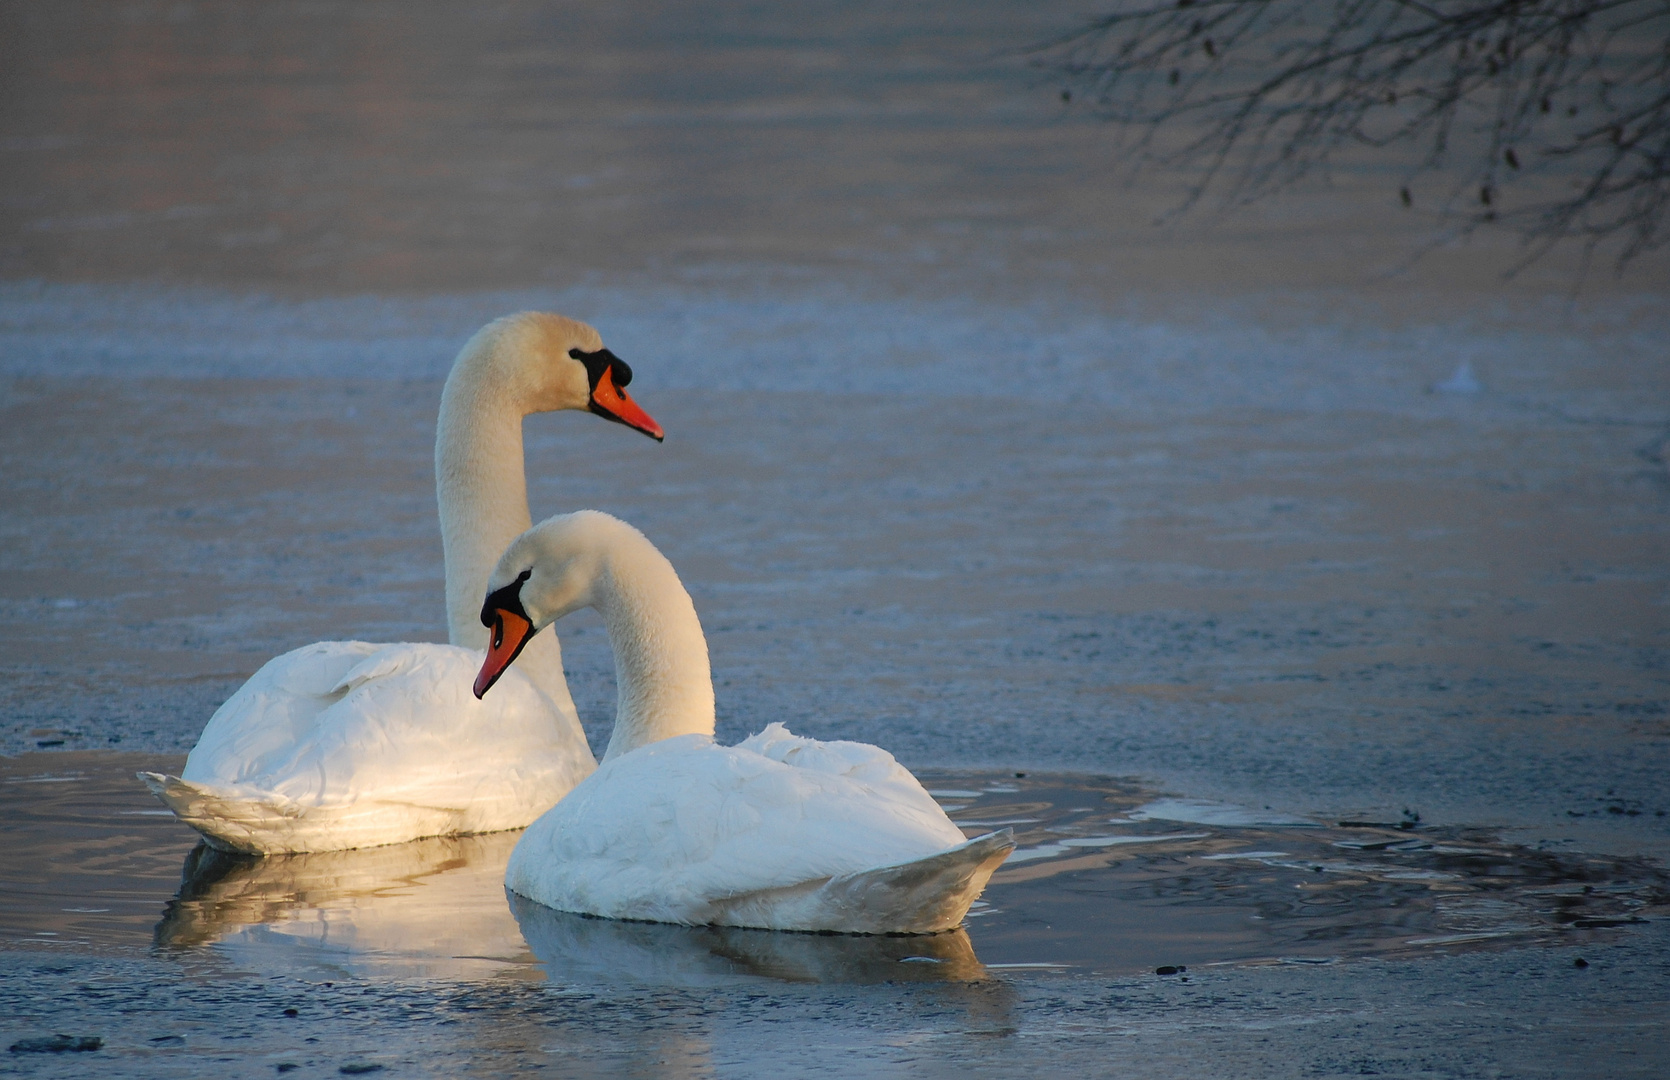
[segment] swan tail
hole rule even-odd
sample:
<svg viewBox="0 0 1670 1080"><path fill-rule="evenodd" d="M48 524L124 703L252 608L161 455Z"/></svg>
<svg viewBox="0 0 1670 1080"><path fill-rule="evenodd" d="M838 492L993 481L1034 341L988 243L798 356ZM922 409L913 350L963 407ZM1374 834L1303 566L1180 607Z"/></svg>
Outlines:
<svg viewBox="0 0 1670 1080"><path fill-rule="evenodd" d="M210 847L223 851L258 855L293 849L285 846L285 841L292 839L300 816L299 810L285 801L244 797L169 775L152 772L138 772L137 776L180 820L199 832Z"/></svg>
<svg viewBox="0 0 1670 1080"><path fill-rule="evenodd" d="M941 853L908 862L850 873L788 889L775 889L733 898L716 906L713 923L792 930L871 934L934 934L957 927L999 866L1016 847L1012 830L1007 829L978 837Z"/></svg>
<svg viewBox="0 0 1670 1080"><path fill-rule="evenodd" d="M834 877L820 889L836 906L875 917L875 927L861 932L934 933L957 927L992 875L1015 847L1012 829L988 834L936 855L903 864Z"/></svg>
<svg viewBox="0 0 1670 1080"><path fill-rule="evenodd" d="M523 828L549 808L551 802L516 790L503 799L479 798L461 805L445 793L419 791L386 792L384 798L363 798L338 804L303 804L279 794L250 787L201 783L151 771L135 774L183 822L199 832L209 846L223 852L262 855L313 853L384 846L429 837L486 833Z"/></svg>

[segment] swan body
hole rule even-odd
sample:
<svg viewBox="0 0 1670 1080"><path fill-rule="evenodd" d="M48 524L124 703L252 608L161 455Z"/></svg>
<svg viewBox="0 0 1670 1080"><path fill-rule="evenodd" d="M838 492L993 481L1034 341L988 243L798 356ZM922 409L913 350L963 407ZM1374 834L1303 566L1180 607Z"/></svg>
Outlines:
<svg viewBox="0 0 1670 1080"><path fill-rule="evenodd" d="M559 713L554 703L525 675L516 680L503 700L485 708L468 690L481 653L450 645L413 643L386 645L344 640L311 644L269 661L214 714L193 750L182 778L142 774L151 788L178 817L203 833L216 848L253 853L333 851L428 836L489 832L523 827L592 771L589 755L580 755L552 721Z"/></svg>
<svg viewBox="0 0 1670 1080"><path fill-rule="evenodd" d="M504 701L481 702L468 691L488 638L474 607L500 550L530 523L523 466L522 418L531 412L568 408L593 410L660 438L660 428L620 390L631 374L588 326L554 315L527 313L489 323L463 348L444 389L436 443L437 491L445 552L450 645L323 642L297 649L268 662L212 716L180 775L139 774L164 803L216 848L260 854L325 851L397 843L428 836L523 828L596 767L563 677L558 642L537 642Z"/></svg>
<svg viewBox="0 0 1670 1080"><path fill-rule="evenodd" d="M802 739L776 723L736 746L722 746L700 733L675 736L610 760L526 830L507 866L506 884L513 892L559 910L653 922L867 933L925 933L954 928L1013 845L1004 835L969 842L915 779L886 752L872 745Z"/></svg>
<svg viewBox="0 0 1670 1080"><path fill-rule="evenodd" d="M619 698L615 727L602 765L524 832L509 861L505 883L512 892L554 909L605 917L675 923L858 933L932 933L956 927L1015 843L1008 831L968 840L915 778L887 752L871 745L798 738L778 722L734 747L715 744L713 696L706 645L693 605L669 562L634 528L607 515L587 511L551 519L520 537L499 562L481 618L495 629L476 692L486 695L539 628L582 606L602 613L615 651Z"/></svg>

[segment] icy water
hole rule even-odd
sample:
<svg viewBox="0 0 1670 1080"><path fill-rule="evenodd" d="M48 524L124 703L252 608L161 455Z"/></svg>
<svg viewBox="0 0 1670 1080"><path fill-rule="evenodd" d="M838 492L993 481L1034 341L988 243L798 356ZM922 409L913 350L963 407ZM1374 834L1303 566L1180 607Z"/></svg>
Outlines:
<svg viewBox="0 0 1670 1080"><path fill-rule="evenodd" d="M816 738L856 738L888 747L913 769L950 766L1142 776L1169 792L1318 817L1395 820L1407 807L1435 824L1508 828L1516 841L1626 854L1663 853L1670 837L1664 650L1665 488L1642 395L1596 387L1589 368L1529 350L1519 387L1458 398L1426 393L1416 359L1383 354L1375 380L1333 362L1333 347L1285 353L1256 338L1176 357L1174 377L1081 344L1054 377L1076 395L1065 411L1046 400L957 392L957 379L981 368L928 336L949 326L976 337L982 325L907 316L901 304L891 327L921 342L921 368L901 374L886 351L837 359L786 326L750 343L740 320L710 349L701 340L731 307L703 308L711 322L659 349L642 323L608 339L641 371L639 396L671 433L664 447L588 416L538 417L527 424L534 513L595 506L637 524L668 554L694 595L713 653L722 739L737 740L775 720ZM109 346L136 378L22 376L5 389L3 696L7 747L187 751L213 707L270 656L317 639L435 640L444 636L430 450L439 383L426 379L181 379L137 374L173 356L136 316L132 335ZM600 746L612 711L612 663L597 620L581 615L558 627L582 717ZM42 317L63 318L60 346L99 356L83 334L101 312L56 292ZM214 325L233 305L162 306L205 317L180 337L218 352ZM1189 403L1182 391L1260 373L1271 388ZM1281 406L1282 381L1339 399L1337 408ZM1136 406L1109 388L1126 373L1160 385ZM308 347L302 332L278 327L262 348ZM533 298L498 296L472 301L490 313ZM451 340L438 337L421 352L443 367ZM847 312L805 307L819 331ZM366 303L325 307L339 316L375 308ZM726 386L751 369L765 386Z"/></svg>
<svg viewBox="0 0 1670 1080"><path fill-rule="evenodd" d="M1593 944L1599 931L1639 925L1670 910L1670 875L1641 860L1558 854L1507 845L1484 830L1430 827L1415 821L1327 823L1196 799L1158 798L1134 784L1076 776L933 772L923 779L968 836L1010 827L1020 843L959 931L926 937L850 937L626 923L561 914L505 894L502 873L518 833L432 840L367 850L262 859L225 855L201 845L132 778L136 768L178 771L180 760L100 752L17 759L0 772L7 865L0 872L0 949L131 951L148 946L174 956L206 949L255 970L306 975L472 980L541 976L557 984L695 985L738 978L844 983L986 979L1006 970L1109 976L1252 963L1317 963L1500 946Z"/></svg>
<svg viewBox="0 0 1670 1080"><path fill-rule="evenodd" d="M1332 178L1244 212L1154 227L1187 178L1154 174L1122 187L1116 140L1029 71L1015 48L1073 24L1086 9L1064 4L695 4L86 2L0 6L0 752L1 1043L64 1033L104 1038L105 1050L6 1054L0 1072L37 1076L331 1075L379 1066L390 1075L1098 1075L1664 1076L1670 966L1662 865L1670 850L1670 263L1659 255L1618 280L1563 254L1505 282L1511 236L1445 241L1428 187L1405 212L1393 168L1352 160ZM507 902L497 881L507 836L256 865L189 858L193 843L126 775L181 759L216 704L270 656L316 639L439 640L444 634L431 452L440 381L463 339L489 318L530 307L586 318L638 373L632 390L670 433L663 447L587 416L533 417L526 428L535 515L595 506L633 521L667 552L693 594L712 649L723 740L784 720L797 734L877 742L927 779L961 821L1012 821L1024 843L959 936L861 941L633 926L551 916ZM583 614L560 625L570 680L594 746L607 737L613 671L599 622Z"/></svg>

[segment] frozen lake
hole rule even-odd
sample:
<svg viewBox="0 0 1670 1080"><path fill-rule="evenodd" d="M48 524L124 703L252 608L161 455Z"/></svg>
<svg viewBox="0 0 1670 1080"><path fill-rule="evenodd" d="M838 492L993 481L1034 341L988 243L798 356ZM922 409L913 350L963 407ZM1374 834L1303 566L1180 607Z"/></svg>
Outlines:
<svg viewBox="0 0 1670 1080"><path fill-rule="evenodd" d="M581 415L528 421L534 515L593 506L636 523L669 554L695 596L713 647L723 736L740 737L778 719L810 735L877 741L914 766L1074 769L1151 778L1185 794L1328 816L1422 814L1430 821L1514 827L1520 840L1661 853L1670 834L1665 686L1665 383L1656 337L1632 323L1531 334L1493 326L1368 327L1318 310L1303 328L1274 329L1228 314L1205 326L1058 308L857 295L834 285L599 287L431 298L243 299L196 288L35 284L5 285L7 554L6 745L185 751L216 702L270 655L319 638L445 639L430 460L439 382L460 340L493 314L537 305L592 319L639 373L633 389L671 433L662 447ZM598 621L577 617L562 629L571 678L596 743L611 714L612 667ZM1477 388L1437 390L1465 362Z"/></svg>
<svg viewBox="0 0 1670 1080"><path fill-rule="evenodd" d="M103 1032L138 1075L188 1075L212 1052L266 1071L301 1044L281 1010L312 1002L310 1071L381 1051L373 1032L404 1023L390 1071L566 1063L579 1075L635 1075L615 1036L676 1075L788 1073L771 1048L804 1044L807 1075L859 1053L871 1071L929 1075L1057 1061L1086 1074L1129 1050L1143 1075L1379 1071L1576 1075L1602 1059L1613 1076L1661 1073L1666 950L1658 866L1670 853L1670 263L1659 257L1618 280L1560 256L1504 282L1511 237L1432 247L1432 219L1398 207L1387 174L1365 167L1246 213L1155 228L1176 178L1114 184L1119 155L1094 118L1066 109L1011 50L1078 18L1067 5L649 6L0 4L0 163L0 730L12 842L65 857L134 904L120 934L10 884L0 925L7 1041L45 1031ZM632 521L669 555L693 594L712 649L722 739L780 720L802 735L874 741L949 787L1007 776L1053 793L980 796L1040 831L968 935L980 980L873 979L901 956L748 960L738 942L596 942L563 928L530 931L486 889L484 941L423 972L377 968L377 948L321 957L291 940L360 893L229 874L203 886L230 898L217 924L179 882L190 834L108 831L112 802L34 801L24 780L89 765L110 793L131 761L185 753L215 705L271 655L322 638L445 639L431 453L440 382L461 342L488 318L532 307L588 320L636 371L632 392L669 432L664 446L584 415L527 422L534 516L593 506ZM1414 823L1429 842L1493 852L1460 893L1513 877L1483 908L1368 874L1341 911L1379 911L1362 936L1285 946L1235 914L1309 882L1297 861L1416 862L1381 872L1458 873L1413 849L1364 855L1340 822ZM459 974L514 951L521 971L555 940L573 955L730 955L749 978L702 992L677 979L575 987ZM1058 820L1076 783L1122 815L1142 804L1225 805L1320 826L1295 848L1255 822L1122 823L1112 833L1206 834L1140 853ZM559 625L577 704L598 747L612 711L612 666L599 621L585 613ZM1609 884L1651 922L1544 933L1573 883ZM399 880L492 882L475 856L416 852ZM1143 973L1167 947L1188 958L1190 983ZM13 1057L28 1076L76 1068L76 1054ZM148 1002L132 1015L102 1007L86 986ZM1067 937L1028 937L1023 920L1059 917ZM185 952L149 951L171 917ZM793 965L847 973L807 990Z"/></svg>

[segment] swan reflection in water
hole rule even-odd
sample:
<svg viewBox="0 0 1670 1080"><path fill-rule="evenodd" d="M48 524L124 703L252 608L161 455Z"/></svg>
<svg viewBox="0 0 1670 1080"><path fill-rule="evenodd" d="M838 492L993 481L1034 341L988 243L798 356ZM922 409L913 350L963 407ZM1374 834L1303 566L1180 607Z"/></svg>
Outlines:
<svg viewBox="0 0 1670 1080"><path fill-rule="evenodd" d="M977 981L987 976L962 928L931 935L862 935L792 932L716 926L687 926L606 919L557 911L512 893L506 893L523 935L551 981L576 984L619 983L690 986L720 983L746 976L794 982L867 983L890 981Z"/></svg>
<svg viewBox="0 0 1670 1080"><path fill-rule="evenodd" d="M478 979L532 974L532 957L504 901L503 869L519 834L510 832L472 836L442 837L376 848L267 857L225 853L200 844L186 857L180 888L154 932L156 946L167 948L211 947L263 969L325 969L336 973L454 979Z"/></svg>
<svg viewBox="0 0 1670 1080"><path fill-rule="evenodd" d="M154 931L155 945L164 949L211 948L261 970L468 980L544 977L556 983L696 986L752 977L794 982L973 981L987 977L964 930L921 936L853 936L615 921L555 911L504 890L503 871L520 832L437 838L377 848L261 858L221 852L200 844L186 857L180 888Z"/></svg>

